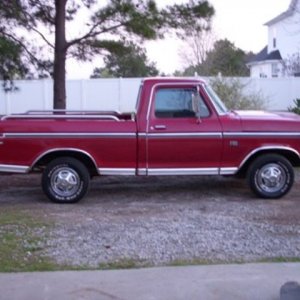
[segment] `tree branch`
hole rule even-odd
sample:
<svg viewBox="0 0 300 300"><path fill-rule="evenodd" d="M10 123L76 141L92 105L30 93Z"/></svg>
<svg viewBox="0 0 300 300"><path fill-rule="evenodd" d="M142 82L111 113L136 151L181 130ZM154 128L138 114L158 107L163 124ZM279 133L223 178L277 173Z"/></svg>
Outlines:
<svg viewBox="0 0 300 300"><path fill-rule="evenodd" d="M54 18L55 17L51 16L50 11L45 9L47 6L45 8L45 4L43 2L42 4L40 0L35 0L34 3L31 3L31 6L37 6L40 10L42 14L44 20L45 20L50 24L54 26L55 25ZM50 10L54 10L54 7L50 7ZM27 14L28 16L32 18L31 16Z"/></svg>
<svg viewBox="0 0 300 300"><path fill-rule="evenodd" d="M45 41L47 45L51 47L53 49L55 48L53 44L51 43L50 42L45 36L45 35L40 32L40 31L35 28L30 26L29 28L31 28L29 29L35 32Z"/></svg>
<svg viewBox="0 0 300 300"><path fill-rule="evenodd" d="M99 22L92 27L89 32L82 36L76 39L72 40L67 43L67 48L69 48L74 45L79 43L86 39L95 37L98 35L114 30L123 26L128 22L120 23L117 25L108 28L102 29L104 30L94 31L99 25L101 23Z"/></svg>
<svg viewBox="0 0 300 300"><path fill-rule="evenodd" d="M25 50L25 51L34 62L39 63L39 61L33 53L31 53L31 52L23 42L15 37L15 36L10 34L6 32L2 32L2 34L13 40Z"/></svg>

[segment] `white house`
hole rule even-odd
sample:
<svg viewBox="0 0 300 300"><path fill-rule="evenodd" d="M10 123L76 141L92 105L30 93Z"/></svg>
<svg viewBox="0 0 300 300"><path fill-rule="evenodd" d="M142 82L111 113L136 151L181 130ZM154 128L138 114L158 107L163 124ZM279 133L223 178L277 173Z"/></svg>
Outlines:
<svg viewBox="0 0 300 300"><path fill-rule="evenodd" d="M252 59L247 65L250 69L251 73L251 77L259 77L266 78L277 77L300 76L300 53L300 0L292 0L287 10L263 25L268 26L268 45ZM294 67L298 64L299 66L295 68L291 67L291 61Z"/></svg>

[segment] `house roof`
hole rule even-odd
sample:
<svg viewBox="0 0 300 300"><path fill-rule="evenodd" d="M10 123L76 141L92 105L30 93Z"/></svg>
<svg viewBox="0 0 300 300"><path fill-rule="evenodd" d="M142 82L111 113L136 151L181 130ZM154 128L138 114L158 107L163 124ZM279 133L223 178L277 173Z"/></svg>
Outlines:
<svg viewBox="0 0 300 300"><path fill-rule="evenodd" d="M268 47L266 46L255 56L247 63L250 64L251 64L264 61L277 60L282 60L282 57L279 50L271 51L273 52L268 53Z"/></svg>
<svg viewBox="0 0 300 300"><path fill-rule="evenodd" d="M292 15L295 11L297 7L298 1L299 0L291 0L291 2L288 9L287 10L276 17L272 19L264 24L265 25L269 26L274 24Z"/></svg>

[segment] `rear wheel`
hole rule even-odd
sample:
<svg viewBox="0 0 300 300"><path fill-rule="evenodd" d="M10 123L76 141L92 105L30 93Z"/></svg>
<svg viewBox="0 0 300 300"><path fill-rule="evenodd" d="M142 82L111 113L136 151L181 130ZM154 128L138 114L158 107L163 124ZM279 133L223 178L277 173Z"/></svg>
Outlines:
<svg viewBox="0 0 300 300"><path fill-rule="evenodd" d="M279 198L283 196L288 193L292 186L294 181L294 172L293 168L291 164L287 159L280 155L274 154L266 154L254 160L248 171L248 179L250 187L254 193L260 197L274 199Z"/></svg>
<svg viewBox="0 0 300 300"><path fill-rule="evenodd" d="M76 159L68 157L62 157L51 161L44 171L42 177L42 187L44 192L49 199L54 202L59 203L74 203L79 201L87 192L89 188L90 179L90 175L85 165Z"/></svg>

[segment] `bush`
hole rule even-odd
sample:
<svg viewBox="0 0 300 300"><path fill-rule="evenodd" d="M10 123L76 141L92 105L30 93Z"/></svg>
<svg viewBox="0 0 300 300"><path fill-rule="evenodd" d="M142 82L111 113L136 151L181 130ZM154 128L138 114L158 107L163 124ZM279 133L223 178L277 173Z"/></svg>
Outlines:
<svg viewBox="0 0 300 300"><path fill-rule="evenodd" d="M300 115L300 98L298 98L293 101L294 102L294 106L292 107L291 105L288 109L288 111L293 112Z"/></svg>
<svg viewBox="0 0 300 300"><path fill-rule="evenodd" d="M217 77L210 80L210 84L218 95L224 102L228 109L245 110L260 110L265 109L266 105L266 101L263 96L261 92L251 92L245 91L248 83L242 83L241 79L235 78L223 78Z"/></svg>

